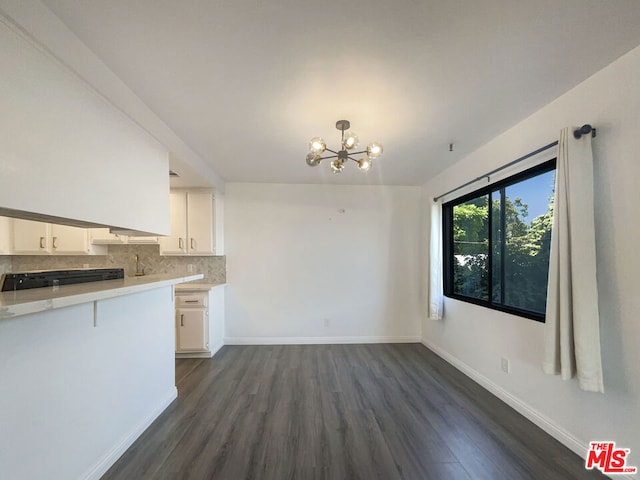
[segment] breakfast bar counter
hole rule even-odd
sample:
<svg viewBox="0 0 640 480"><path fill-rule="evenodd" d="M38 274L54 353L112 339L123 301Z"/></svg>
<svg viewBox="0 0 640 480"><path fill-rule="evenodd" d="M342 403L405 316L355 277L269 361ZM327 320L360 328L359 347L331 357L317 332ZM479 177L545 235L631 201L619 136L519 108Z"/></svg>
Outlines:
<svg viewBox="0 0 640 480"><path fill-rule="evenodd" d="M203 274L177 275L164 274L129 277L120 279L83 283L53 287L37 288L5 292L0 292L0 321L9 318L51 310L89 302L142 292L147 290L203 279Z"/></svg>
<svg viewBox="0 0 640 480"><path fill-rule="evenodd" d="M2 478L27 480L47 478L66 479L98 479L177 396L175 384L175 317L174 284L201 279L203 275L178 275L153 275L79 284L11 291L0 293L0 383L2 387L0 398L0 468ZM33 461L33 453L38 451L38 462Z"/></svg>

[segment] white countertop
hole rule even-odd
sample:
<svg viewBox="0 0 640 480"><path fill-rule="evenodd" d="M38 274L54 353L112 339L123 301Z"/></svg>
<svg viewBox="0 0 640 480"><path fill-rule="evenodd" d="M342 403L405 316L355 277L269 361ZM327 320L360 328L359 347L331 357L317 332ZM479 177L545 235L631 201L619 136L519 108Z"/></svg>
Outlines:
<svg viewBox="0 0 640 480"><path fill-rule="evenodd" d="M190 282L184 283L176 284L175 289L177 291L208 291L213 288L224 287L226 283L217 284L197 282Z"/></svg>
<svg viewBox="0 0 640 480"><path fill-rule="evenodd" d="M203 274L177 275L165 274L163 275L150 275L138 277L126 277L122 279L102 281L52 287L38 288L0 293L0 321L23 315L31 314L120 296L191 281L203 279Z"/></svg>

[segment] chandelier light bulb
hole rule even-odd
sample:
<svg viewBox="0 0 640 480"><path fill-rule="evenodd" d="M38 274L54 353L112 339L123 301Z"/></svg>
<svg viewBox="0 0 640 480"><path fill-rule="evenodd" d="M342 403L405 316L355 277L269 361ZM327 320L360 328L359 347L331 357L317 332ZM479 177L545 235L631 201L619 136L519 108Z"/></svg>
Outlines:
<svg viewBox="0 0 640 480"><path fill-rule="evenodd" d="M315 137L311 139L309 143L309 147L312 152L320 154L325 151L326 148L326 144L324 140L320 137Z"/></svg>
<svg viewBox="0 0 640 480"><path fill-rule="evenodd" d="M344 141L344 148L348 150L350 150L354 148L358 145L359 141L358 137L355 133L351 132L346 134Z"/></svg>
<svg viewBox="0 0 640 480"><path fill-rule="evenodd" d="M376 158L383 154L383 148L381 144L376 142L372 142L374 143L369 144L366 151L369 158Z"/></svg>
<svg viewBox="0 0 640 480"><path fill-rule="evenodd" d="M344 162L339 159L334 159L331 163L331 168L333 172L337 174L341 173L344 168Z"/></svg>
<svg viewBox="0 0 640 480"><path fill-rule="evenodd" d="M320 154L313 152L309 152L306 157L306 161L308 165L313 167L319 165L321 160L321 158Z"/></svg>
<svg viewBox="0 0 640 480"><path fill-rule="evenodd" d="M370 158L364 157L358 161L358 168L363 172L368 172L371 167L372 162L371 162Z"/></svg>

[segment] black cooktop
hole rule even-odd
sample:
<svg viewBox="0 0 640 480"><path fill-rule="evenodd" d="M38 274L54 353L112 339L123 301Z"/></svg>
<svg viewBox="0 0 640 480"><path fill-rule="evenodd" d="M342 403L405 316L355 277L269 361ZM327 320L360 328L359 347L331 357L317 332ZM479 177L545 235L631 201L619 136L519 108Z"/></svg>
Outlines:
<svg viewBox="0 0 640 480"><path fill-rule="evenodd" d="M82 269L56 270L25 272L11 273L4 274L0 279L0 291L11 291L73 284L124 278L124 268L98 268L96 269Z"/></svg>

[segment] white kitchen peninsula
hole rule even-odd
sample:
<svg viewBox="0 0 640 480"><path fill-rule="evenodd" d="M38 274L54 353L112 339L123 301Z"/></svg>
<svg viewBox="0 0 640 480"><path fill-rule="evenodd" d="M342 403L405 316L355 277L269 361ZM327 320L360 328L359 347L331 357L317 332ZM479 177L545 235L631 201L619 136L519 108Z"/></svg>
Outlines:
<svg viewBox="0 0 640 480"><path fill-rule="evenodd" d="M0 293L0 426L0 469L3 477L23 480L49 478L80 479L98 479L162 411L176 398L174 356L174 284L200 279L202 275L155 275L73 285Z"/></svg>

